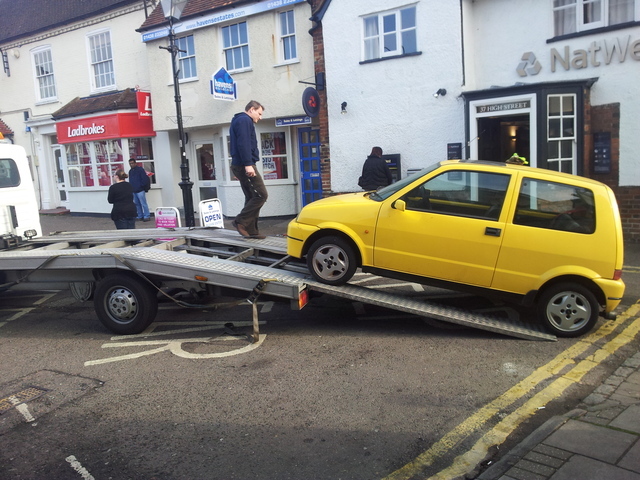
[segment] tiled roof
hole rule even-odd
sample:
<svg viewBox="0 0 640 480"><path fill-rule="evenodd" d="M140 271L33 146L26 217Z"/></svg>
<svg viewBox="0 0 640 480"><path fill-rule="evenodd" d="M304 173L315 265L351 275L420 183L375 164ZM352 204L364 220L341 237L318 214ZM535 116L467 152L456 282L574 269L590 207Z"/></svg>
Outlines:
<svg viewBox="0 0 640 480"><path fill-rule="evenodd" d="M0 119L0 133L1 133L6 136L9 135L13 135L14 133L5 122Z"/></svg>
<svg viewBox="0 0 640 480"><path fill-rule="evenodd" d="M84 115L93 113L123 109L137 108L136 94L134 89L129 88L122 91L114 92L86 97L77 97L52 114L52 118L57 120L61 118Z"/></svg>
<svg viewBox="0 0 640 480"><path fill-rule="evenodd" d="M132 4L142 4L144 0L0 0L0 43L11 41L91 17Z"/></svg>

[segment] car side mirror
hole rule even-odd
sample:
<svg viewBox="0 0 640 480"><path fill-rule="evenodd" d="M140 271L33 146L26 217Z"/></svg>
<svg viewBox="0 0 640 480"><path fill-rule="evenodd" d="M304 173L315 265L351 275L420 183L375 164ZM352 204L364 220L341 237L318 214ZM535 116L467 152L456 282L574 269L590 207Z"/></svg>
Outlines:
<svg viewBox="0 0 640 480"><path fill-rule="evenodd" d="M392 204L392 208L396 209L400 211L405 211L406 207L406 203L404 200L400 199L398 199Z"/></svg>

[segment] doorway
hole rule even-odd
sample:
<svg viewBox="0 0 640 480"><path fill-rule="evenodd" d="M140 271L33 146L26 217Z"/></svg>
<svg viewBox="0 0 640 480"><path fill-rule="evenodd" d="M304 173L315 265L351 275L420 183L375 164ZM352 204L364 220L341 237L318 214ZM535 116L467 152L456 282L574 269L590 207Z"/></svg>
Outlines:
<svg viewBox="0 0 640 480"><path fill-rule="evenodd" d="M194 153L194 157L197 164L197 177L195 181L195 188L198 197L195 202L196 206L201 201L211 199L218 198L217 189L218 184L217 179L217 174L214 159L213 142L193 142Z"/></svg>
<svg viewBox="0 0 640 480"><path fill-rule="evenodd" d="M67 171L65 157L62 146L53 144L52 149L55 165L55 175L58 198L56 203L61 207L68 209L69 205L67 187L68 182L67 175Z"/></svg>
<svg viewBox="0 0 640 480"><path fill-rule="evenodd" d="M530 144L531 139L529 115L504 115L506 116L484 117L477 119L478 139L478 159L485 160L504 162L515 153L529 160L531 152Z"/></svg>
<svg viewBox="0 0 640 480"><path fill-rule="evenodd" d="M318 199L322 198L322 184L320 160L320 130L311 128L300 128L298 131L299 143L300 165L301 185L302 207Z"/></svg>

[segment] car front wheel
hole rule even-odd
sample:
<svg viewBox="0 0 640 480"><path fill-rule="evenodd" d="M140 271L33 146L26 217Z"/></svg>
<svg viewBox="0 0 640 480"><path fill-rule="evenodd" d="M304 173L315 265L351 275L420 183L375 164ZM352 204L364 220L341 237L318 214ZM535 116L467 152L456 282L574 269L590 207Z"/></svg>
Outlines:
<svg viewBox="0 0 640 480"><path fill-rule="evenodd" d="M346 241L339 237L333 236L327 236L315 241L311 246L307 255L307 265L314 278L322 283L332 285L342 285L349 281L355 273L357 266L357 262L353 247Z"/></svg>
<svg viewBox="0 0 640 480"><path fill-rule="evenodd" d="M599 312L599 304L594 294L584 286L574 283L561 283L550 287L544 291L538 303L538 316L542 321L547 329L559 337L577 337L590 331L597 321Z"/></svg>

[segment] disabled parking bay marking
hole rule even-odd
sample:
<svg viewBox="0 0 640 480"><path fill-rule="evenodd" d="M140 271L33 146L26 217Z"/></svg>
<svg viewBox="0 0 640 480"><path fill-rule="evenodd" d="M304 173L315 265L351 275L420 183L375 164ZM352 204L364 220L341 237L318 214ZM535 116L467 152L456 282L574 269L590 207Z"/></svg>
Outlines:
<svg viewBox="0 0 640 480"><path fill-rule="evenodd" d="M237 340L237 337L232 337L225 335L189 338L149 339L169 335L174 335L193 332L200 332L210 330L224 330L227 322L203 322L189 323L194 327L171 330L156 331L158 327L177 326L184 326L185 322L154 322L143 334L112 337L111 340L126 340L121 342L103 344L102 348L154 347L159 345L159 347L135 353L122 355L96 360L86 361L84 365L89 366L134 359L162 352L169 351L178 357L190 359L210 359L227 357L247 353L261 346L267 335L260 334L257 342L225 352L196 354L184 350L183 344L190 343L209 343L222 341ZM234 326L239 327L253 326L253 322L234 322ZM262 325L267 322L258 322ZM137 340L143 338L146 340Z"/></svg>

